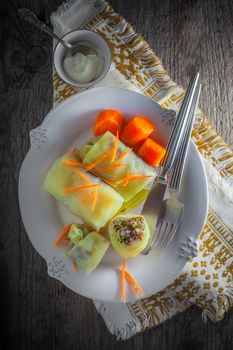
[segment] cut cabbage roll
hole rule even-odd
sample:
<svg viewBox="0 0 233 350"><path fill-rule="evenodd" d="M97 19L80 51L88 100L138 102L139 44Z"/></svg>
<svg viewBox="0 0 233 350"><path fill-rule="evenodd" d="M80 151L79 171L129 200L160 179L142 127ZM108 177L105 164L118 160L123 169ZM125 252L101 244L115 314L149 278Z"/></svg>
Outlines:
<svg viewBox="0 0 233 350"><path fill-rule="evenodd" d="M95 269L102 259L108 248L111 243L107 240L99 233L94 231L88 234L83 239L79 241L67 252L67 256L73 261L77 263L78 268L88 273L92 272Z"/></svg>
<svg viewBox="0 0 233 350"><path fill-rule="evenodd" d="M109 225L109 236L113 247L118 254L126 258L131 258L136 256L146 247L148 243L150 238L150 234L148 225L144 217L141 215L125 214L127 215L120 215L113 218Z"/></svg>
<svg viewBox="0 0 233 350"><path fill-rule="evenodd" d="M84 171L81 167L72 166L65 163L67 161L80 162L75 155L66 154L60 158L57 159L47 174L44 184L45 189L58 200L62 203L75 215L82 219L87 224L96 230L98 230L106 224L119 210L123 202L122 197L112 188L103 182L98 178L89 173Z"/></svg>
<svg viewBox="0 0 233 350"><path fill-rule="evenodd" d="M131 150L120 141L117 144L116 138L112 133L106 132L105 134L89 142L80 149L78 150L78 154L84 164L91 165L95 163L116 145L117 145L115 158L114 161L111 153L97 164L95 165L93 169L97 175L108 181L107 183L115 189L124 199L124 201L128 201L144 188L149 188L156 174L155 170L149 166Z"/></svg>
<svg viewBox="0 0 233 350"><path fill-rule="evenodd" d="M72 224L70 230L68 234L68 236L73 244L76 244L86 236L89 232L87 228L82 225L78 224Z"/></svg>

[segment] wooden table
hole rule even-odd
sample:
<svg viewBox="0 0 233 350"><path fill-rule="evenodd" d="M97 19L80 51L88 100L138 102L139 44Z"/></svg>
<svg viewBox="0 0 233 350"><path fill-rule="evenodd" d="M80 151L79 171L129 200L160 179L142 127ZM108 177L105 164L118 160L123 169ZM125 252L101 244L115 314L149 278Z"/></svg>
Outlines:
<svg viewBox="0 0 233 350"><path fill-rule="evenodd" d="M1 42L0 89L1 177L1 230L0 251L1 263L0 276L2 296L1 301L2 335L1 344L5 344L4 349L20 349L24 350L45 349L67 350L78 349L124 349L197 350L220 350L233 349L233 311L227 313L224 320L219 324L203 323L201 319L201 311L194 307L152 330L136 336L129 341L118 343L106 329L103 321L94 308L91 301L73 293L57 281L48 277L45 263L30 244L21 221L17 196L18 179L20 167L29 146L29 130L40 124L52 106L52 41L49 37L18 18L16 12L17 7L29 7L46 20L62 0L43 0L8 1L1 2L0 38ZM157 54L163 61L166 68L175 81L186 86L191 72L198 68L204 83L201 99L201 107L212 120L214 125L228 143L233 145L233 43L232 39L233 25L233 4L231 0L199 0L193 1L165 0L129 1L111 0L110 2L148 41Z"/></svg>

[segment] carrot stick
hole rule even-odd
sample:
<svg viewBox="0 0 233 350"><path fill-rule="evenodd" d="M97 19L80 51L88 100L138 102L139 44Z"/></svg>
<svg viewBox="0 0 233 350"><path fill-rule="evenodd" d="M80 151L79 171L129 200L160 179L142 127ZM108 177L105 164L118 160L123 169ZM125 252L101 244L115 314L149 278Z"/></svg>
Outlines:
<svg viewBox="0 0 233 350"><path fill-rule="evenodd" d="M64 228L54 243L55 246L60 246L62 240L64 240L68 234L70 230L72 224L70 224Z"/></svg>
<svg viewBox="0 0 233 350"><path fill-rule="evenodd" d="M66 194L81 190L90 188L94 187L98 187L103 185L101 184L89 184L91 185L87 185L75 187L65 190L63 193Z"/></svg>
<svg viewBox="0 0 233 350"><path fill-rule="evenodd" d="M90 178L89 178L84 174L80 171L79 170L75 171L77 172L77 174L85 180L89 182L91 182Z"/></svg>
<svg viewBox="0 0 233 350"><path fill-rule="evenodd" d="M82 163L70 160L64 160L63 163L67 165L80 167L84 167L84 168L87 166Z"/></svg>
<svg viewBox="0 0 233 350"><path fill-rule="evenodd" d="M108 109L100 112L96 119L94 126L94 135L97 136L104 134L106 131L110 131L112 134L116 135L116 133L121 131L122 126L123 122L124 119L122 115L119 111L110 109Z"/></svg>
<svg viewBox="0 0 233 350"><path fill-rule="evenodd" d="M76 273L78 270L78 266L76 261L73 261L72 263L73 269Z"/></svg>
<svg viewBox="0 0 233 350"><path fill-rule="evenodd" d="M117 162L117 163L123 160L132 150L132 148L127 149L125 152L124 152L117 158L115 162Z"/></svg>
<svg viewBox="0 0 233 350"><path fill-rule="evenodd" d="M117 130L117 132L114 145L113 147L111 163L113 163L116 157L117 149L119 141L118 132Z"/></svg>
<svg viewBox="0 0 233 350"><path fill-rule="evenodd" d="M124 259L123 262L122 266L121 281L121 296L124 303L126 303L126 296L125 283L125 279L126 263L126 259Z"/></svg>
<svg viewBox="0 0 233 350"><path fill-rule="evenodd" d="M152 166L156 166L159 164L166 153L166 149L162 146L156 142L152 139L151 138L147 138L141 146L137 152L138 156L140 157L146 162Z"/></svg>
<svg viewBox="0 0 233 350"><path fill-rule="evenodd" d="M105 167L100 170L104 171L110 171L122 166L126 164L124 163L120 163L115 165Z"/></svg>
<svg viewBox="0 0 233 350"><path fill-rule="evenodd" d="M151 135L154 130L154 126L150 120L145 116L139 115L137 115L126 124L121 133L121 140L126 144L133 145L133 146L146 139Z"/></svg>

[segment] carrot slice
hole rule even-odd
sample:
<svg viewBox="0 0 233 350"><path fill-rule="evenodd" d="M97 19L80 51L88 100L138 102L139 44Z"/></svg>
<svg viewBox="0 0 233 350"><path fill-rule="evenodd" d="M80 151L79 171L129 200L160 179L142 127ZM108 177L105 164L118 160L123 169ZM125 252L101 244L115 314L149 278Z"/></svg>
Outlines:
<svg viewBox="0 0 233 350"><path fill-rule="evenodd" d="M70 224L64 228L54 243L55 246L59 246L61 244L62 240L64 240L67 236L70 230L72 224Z"/></svg>
<svg viewBox="0 0 233 350"><path fill-rule="evenodd" d="M67 165L80 167L84 167L84 168L87 166L82 163L70 160L64 160L63 163Z"/></svg>
<svg viewBox="0 0 233 350"><path fill-rule="evenodd" d="M94 126L94 135L97 136L104 134L107 131L109 131L116 136L117 132L120 133L124 119L121 113L117 110L109 109L107 109L100 112L97 117Z"/></svg>
<svg viewBox="0 0 233 350"><path fill-rule="evenodd" d="M93 187L98 187L103 185L101 184L89 184L91 185L86 185L74 187L66 190L63 192L64 194L73 193L73 192L81 190L86 189Z"/></svg>
<svg viewBox="0 0 233 350"><path fill-rule="evenodd" d="M147 163L152 166L157 166L160 162L164 156L166 152L166 149L162 146L150 138L147 138L144 142L139 149L137 153L139 157L140 157Z"/></svg>
<svg viewBox="0 0 233 350"><path fill-rule="evenodd" d="M127 124L123 129L121 135L121 139L125 144L134 145L135 145L141 141L144 140L151 135L154 130L154 126L150 120L147 117L139 115L137 116L136 116L130 121Z"/></svg>
<svg viewBox="0 0 233 350"><path fill-rule="evenodd" d="M73 261L72 263L73 269L76 273L78 270L78 266L76 261Z"/></svg>
<svg viewBox="0 0 233 350"><path fill-rule="evenodd" d="M126 259L124 259L123 262L122 266L121 279L121 296L124 303L126 303L126 296L125 283L125 279L126 263Z"/></svg>
<svg viewBox="0 0 233 350"><path fill-rule="evenodd" d="M116 163L117 161L117 163L122 161L132 150L132 148L130 148L128 149L119 156L115 161Z"/></svg>

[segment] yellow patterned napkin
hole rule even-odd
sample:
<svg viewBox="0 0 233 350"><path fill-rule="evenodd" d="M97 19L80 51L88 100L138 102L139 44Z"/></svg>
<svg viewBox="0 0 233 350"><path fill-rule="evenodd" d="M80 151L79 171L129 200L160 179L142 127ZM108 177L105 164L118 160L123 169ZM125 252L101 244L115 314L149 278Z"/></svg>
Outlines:
<svg viewBox="0 0 233 350"><path fill-rule="evenodd" d="M113 304L94 301L96 307L103 317L109 330L120 339L126 339L141 331L155 326L179 312L183 311L192 304L195 304L203 309L203 318L209 318L214 321L222 320L224 314L233 304L233 162L233 154L202 113L198 111L196 122L192 137L203 159L208 179L209 191L209 210L207 222L199 238L199 255L187 263L179 277L168 288L152 296L130 304ZM153 99L163 107L178 111L184 95L183 89L175 84L169 77L162 66L160 61L142 37L134 31L130 24L118 15L108 4L101 0L75 0L61 6L56 13L52 13L51 20L55 31L60 35L79 27L95 30L106 38L111 48L113 56L113 61L110 73L103 81L95 86L116 86L140 92ZM79 92L79 90L67 85L54 73L54 101L59 102L70 96ZM192 251L192 243L190 242L190 247Z"/></svg>

